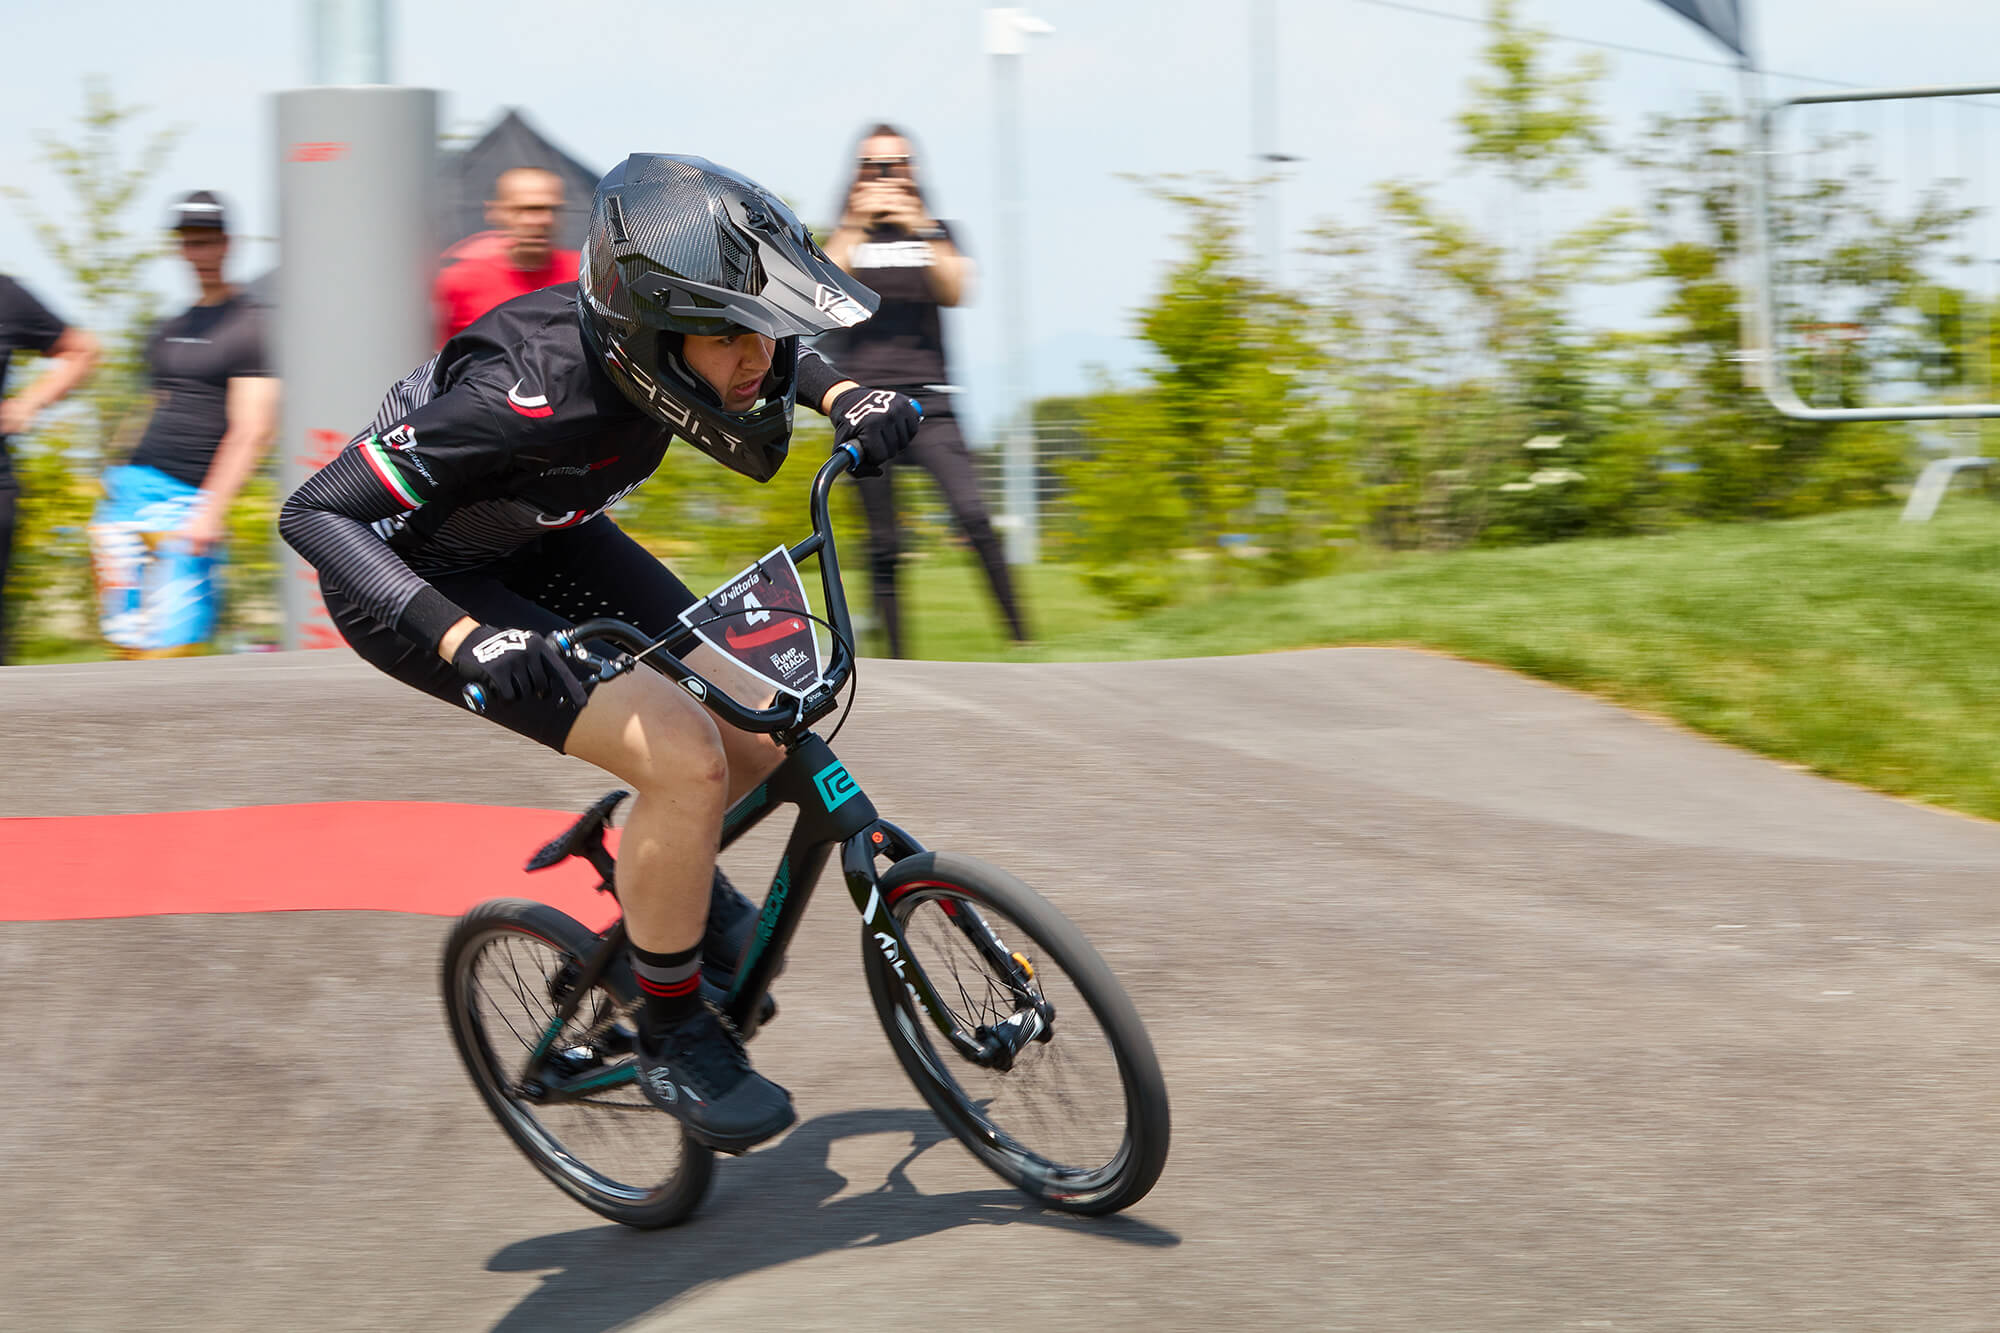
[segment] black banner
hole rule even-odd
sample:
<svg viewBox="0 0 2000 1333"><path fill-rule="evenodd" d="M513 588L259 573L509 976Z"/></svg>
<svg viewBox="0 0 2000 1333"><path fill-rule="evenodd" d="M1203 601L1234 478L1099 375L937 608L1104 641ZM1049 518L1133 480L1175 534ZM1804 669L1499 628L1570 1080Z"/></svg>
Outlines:
<svg viewBox="0 0 2000 1333"><path fill-rule="evenodd" d="M1699 25L1740 55L1746 54L1744 45L1742 23L1742 0L1661 0L1661 2Z"/></svg>

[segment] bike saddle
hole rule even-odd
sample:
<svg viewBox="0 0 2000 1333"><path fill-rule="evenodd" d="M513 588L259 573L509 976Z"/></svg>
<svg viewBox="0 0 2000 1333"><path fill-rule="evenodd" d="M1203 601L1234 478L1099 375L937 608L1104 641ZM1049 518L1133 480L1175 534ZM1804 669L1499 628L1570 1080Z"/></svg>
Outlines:
<svg viewBox="0 0 2000 1333"><path fill-rule="evenodd" d="M565 833L543 846L528 862L526 868L530 872L546 869L574 855L584 855L596 865L599 856L604 856L602 833L614 811L631 793L619 788L598 799ZM597 868L609 879L609 871L600 864Z"/></svg>

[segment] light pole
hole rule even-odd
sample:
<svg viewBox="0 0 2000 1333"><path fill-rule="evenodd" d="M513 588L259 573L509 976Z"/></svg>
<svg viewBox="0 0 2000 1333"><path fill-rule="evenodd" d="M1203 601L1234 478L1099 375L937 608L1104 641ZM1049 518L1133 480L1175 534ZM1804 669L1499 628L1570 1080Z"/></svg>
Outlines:
<svg viewBox="0 0 2000 1333"><path fill-rule="evenodd" d="M342 447L356 428L369 421L384 390L435 351L429 293L436 268L437 92L389 84L388 0L311 0L313 86L273 95L280 215L275 348L285 387L279 463L280 489L287 494ZM342 641L326 613L312 568L281 544L283 645L288 648L336 646Z"/></svg>
<svg viewBox="0 0 2000 1333"><path fill-rule="evenodd" d="M310 24L312 35L310 62L311 84L322 86L386 85L389 81L388 0L310 0Z"/></svg>
<svg viewBox="0 0 2000 1333"><path fill-rule="evenodd" d="M985 11L985 52L992 57L995 106L996 199L999 225L1000 289L1007 385L1002 413L1004 500L1008 563L1033 564L1037 553L1037 501L1027 362L1026 318L1028 281L1025 235L1025 207L1019 139L1020 67L1029 36L1053 32L1051 25L1018 7L993 7Z"/></svg>
<svg viewBox="0 0 2000 1333"><path fill-rule="evenodd" d="M1250 64L1251 84L1252 155L1256 174L1260 238L1267 280L1274 289L1280 284L1282 247L1277 178L1265 176L1278 171L1285 164L1303 160L1276 150L1278 86L1275 0L1251 0Z"/></svg>

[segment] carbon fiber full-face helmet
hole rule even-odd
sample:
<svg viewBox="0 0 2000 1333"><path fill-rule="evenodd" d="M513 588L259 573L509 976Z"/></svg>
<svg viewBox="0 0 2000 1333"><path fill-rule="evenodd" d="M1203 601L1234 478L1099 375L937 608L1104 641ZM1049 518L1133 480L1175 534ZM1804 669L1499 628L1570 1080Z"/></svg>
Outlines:
<svg viewBox="0 0 2000 1333"><path fill-rule="evenodd" d="M634 404L724 465L762 482L775 474L787 454L795 399L799 338L861 323L875 312L879 298L836 267L785 204L752 180L698 157L635 153L605 176L596 187L578 276L581 326L611 378ZM716 336L749 330L778 343L758 402L747 411L733 412L680 355L684 335Z"/></svg>

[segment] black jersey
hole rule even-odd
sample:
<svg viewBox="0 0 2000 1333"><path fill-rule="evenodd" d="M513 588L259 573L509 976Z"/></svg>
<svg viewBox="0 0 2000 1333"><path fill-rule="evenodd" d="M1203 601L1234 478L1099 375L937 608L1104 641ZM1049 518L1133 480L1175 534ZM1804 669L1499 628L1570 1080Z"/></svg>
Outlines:
<svg viewBox="0 0 2000 1333"><path fill-rule="evenodd" d="M370 426L285 502L280 532L343 596L382 623L433 640L443 629L428 612L422 626L401 626L403 612L432 579L493 564L549 531L578 526L608 508L656 471L671 440L669 430L627 400L585 345L576 309L576 283L565 283L506 301L447 342L437 355L390 389ZM823 363L808 377L802 352L801 382L832 383Z"/></svg>
<svg viewBox="0 0 2000 1333"><path fill-rule="evenodd" d="M228 381L241 377L268 377L272 372L266 345L265 311L240 293L214 305L196 305L160 325L147 344L146 359L158 400L146 430L130 461L134 465L151 466L192 486L201 487L227 427L226 398Z"/></svg>
<svg viewBox="0 0 2000 1333"><path fill-rule="evenodd" d="M819 345L863 384L908 387L950 382L939 305L931 289L929 269L937 262L933 244L889 227L874 229L855 246L845 268L882 298L876 314L865 322L825 337ZM958 250L957 238L948 224L938 223L944 237Z"/></svg>
<svg viewBox="0 0 2000 1333"><path fill-rule="evenodd" d="M0 396L4 396L9 358L15 351L24 351L45 354L50 352L68 327L14 280L0 274ZM14 485L6 438L0 435L0 493L12 493ZM0 551L0 563L4 563L4 551Z"/></svg>

